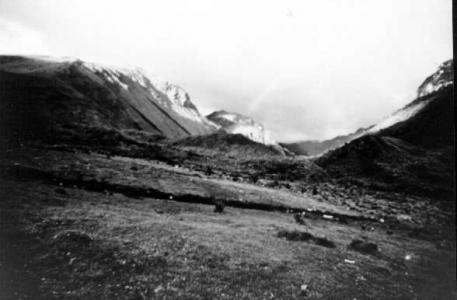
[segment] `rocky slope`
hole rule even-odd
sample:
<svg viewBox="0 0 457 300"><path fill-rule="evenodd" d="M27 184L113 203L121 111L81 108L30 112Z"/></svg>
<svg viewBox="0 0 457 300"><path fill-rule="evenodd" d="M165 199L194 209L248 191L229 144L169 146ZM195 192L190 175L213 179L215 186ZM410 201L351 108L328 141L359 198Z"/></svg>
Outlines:
<svg viewBox="0 0 457 300"><path fill-rule="evenodd" d="M269 131L265 129L263 125L255 121L251 118L237 113L227 112L222 110L220 111L216 111L207 116L209 120L218 125L225 131L232 134L239 134L243 135L252 140L258 143L269 145L277 145L276 141L273 140Z"/></svg>
<svg viewBox="0 0 457 300"><path fill-rule="evenodd" d="M70 58L58 59L46 57L0 56L0 85L2 89L0 128L2 137L19 138L27 140L52 138L56 139L61 131L71 128L76 135L84 133L81 129L98 128L121 130L139 130L169 138L181 138L193 135L212 133L217 127L201 115L186 92L179 87L168 83L154 82L155 78L148 76L141 70L116 68L89 63Z"/></svg>

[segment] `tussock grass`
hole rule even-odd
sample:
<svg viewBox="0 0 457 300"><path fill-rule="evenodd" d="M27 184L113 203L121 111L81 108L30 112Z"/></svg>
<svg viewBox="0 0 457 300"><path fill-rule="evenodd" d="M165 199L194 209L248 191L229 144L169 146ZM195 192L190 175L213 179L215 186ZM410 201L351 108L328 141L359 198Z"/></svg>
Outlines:
<svg viewBox="0 0 457 300"><path fill-rule="evenodd" d="M313 235L308 232L296 231L289 231L283 230L278 232L277 236L280 238L284 238L290 241L307 241L312 242L318 245L329 248L335 248L336 244L332 241L331 241L326 238L322 237L317 237Z"/></svg>

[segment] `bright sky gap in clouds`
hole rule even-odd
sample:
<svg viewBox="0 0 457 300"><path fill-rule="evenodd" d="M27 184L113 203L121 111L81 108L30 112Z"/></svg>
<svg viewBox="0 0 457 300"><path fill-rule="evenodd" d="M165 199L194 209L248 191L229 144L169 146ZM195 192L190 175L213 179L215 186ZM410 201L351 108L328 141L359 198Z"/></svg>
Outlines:
<svg viewBox="0 0 457 300"><path fill-rule="evenodd" d="M115 65L139 66L182 86L187 90L198 107L205 113L220 109L246 114L265 124L281 142L302 139L323 139L350 132L378 121L412 100L418 85L444 61L452 57L452 0L285 0L277 1L257 0L230 1L196 0L125 1L53 0L0 0L0 54L40 54L68 56Z"/></svg>

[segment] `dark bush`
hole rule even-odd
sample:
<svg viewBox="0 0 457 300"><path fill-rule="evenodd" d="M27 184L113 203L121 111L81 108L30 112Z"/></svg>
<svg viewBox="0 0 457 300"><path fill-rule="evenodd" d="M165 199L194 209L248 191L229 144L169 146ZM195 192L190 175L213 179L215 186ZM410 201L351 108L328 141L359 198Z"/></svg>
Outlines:
<svg viewBox="0 0 457 300"><path fill-rule="evenodd" d="M344 216L340 216L339 218L338 216L338 221L342 224L349 224L349 223L348 219Z"/></svg>
<svg viewBox="0 0 457 300"><path fill-rule="evenodd" d="M367 254L373 254L377 253L378 249L378 246L375 244L370 242L366 242L361 240L360 240L357 239L353 240L349 246L349 248L362 253Z"/></svg>
<svg viewBox="0 0 457 300"><path fill-rule="evenodd" d="M59 247L68 249L69 248L81 248L88 247L92 242L93 241L91 237L87 234L86 233L74 230L65 230L67 231L62 231L56 234L53 238L53 240Z"/></svg>
<svg viewBox="0 0 457 300"><path fill-rule="evenodd" d="M213 171L211 167L209 166L207 166L205 172L206 176L211 176L213 173Z"/></svg>
<svg viewBox="0 0 457 300"><path fill-rule="evenodd" d="M308 241L312 239L313 237L313 235L307 232L293 231L287 231L283 230L285 231L280 231L277 236L280 238L285 238L290 241Z"/></svg>
<svg viewBox="0 0 457 300"><path fill-rule="evenodd" d="M301 225L306 225L306 223L304 219L304 216L300 213L296 213L295 215L294 213L294 218L297 223Z"/></svg>
<svg viewBox="0 0 457 300"><path fill-rule="evenodd" d="M214 212L219 213L223 213L223 212L225 208L225 201L221 199L217 199L213 198L213 202L215 206Z"/></svg>
<svg viewBox="0 0 457 300"><path fill-rule="evenodd" d="M309 241L314 243L317 245L323 246L329 248L334 248L336 247L335 243L325 238L321 237L316 237L311 234L307 232L295 231L288 231L284 230L279 232L278 232L277 236L280 238L284 238L290 241Z"/></svg>
<svg viewBox="0 0 457 300"><path fill-rule="evenodd" d="M65 189L61 188L57 188L56 187L55 192L62 195L66 195L68 194Z"/></svg>
<svg viewBox="0 0 457 300"><path fill-rule="evenodd" d="M317 189L314 185L312 189L312 194L315 195L317 195L318 191L317 193Z"/></svg>
<svg viewBox="0 0 457 300"><path fill-rule="evenodd" d="M336 247L335 243L325 238L319 237L315 237L314 240L317 245L323 246L329 248L334 248Z"/></svg>
<svg viewBox="0 0 457 300"><path fill-rule="evenodd" d="M260 177L256 174L252 174L250 177L251 182L253 183L257 183L259 178Z"/></svg>

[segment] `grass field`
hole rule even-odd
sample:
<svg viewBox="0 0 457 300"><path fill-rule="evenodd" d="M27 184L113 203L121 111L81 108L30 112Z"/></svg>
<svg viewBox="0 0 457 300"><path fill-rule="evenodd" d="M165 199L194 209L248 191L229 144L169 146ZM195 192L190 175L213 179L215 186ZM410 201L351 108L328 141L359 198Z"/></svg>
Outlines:
<svg viewBox="0 0 457 300"><path fill-rule="evenodd" d="M397 204L387 199L377 199L367 195L367 203L356 207L352 204L366 199L353 199L344 195L329 195L327 202L319 195L300 194L282 189L275 189L208 176L198 172L157 162L121 157L105 157L100 155L29 149L5 154L1 160L0 193L0 239L1 245L0 264L0 299L452 299L457 298L455 280L455 228L453 224L443 225L445 213L426 199L410 199ZM222 215L214 212L211 196L230 200ZM376 245L376 251L364 251L350 246L356 240ZM287 213L287 209L305 212L298 223L295 214Z"/></svg>

